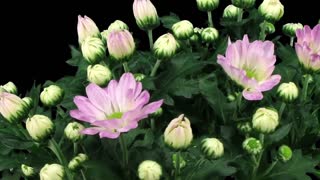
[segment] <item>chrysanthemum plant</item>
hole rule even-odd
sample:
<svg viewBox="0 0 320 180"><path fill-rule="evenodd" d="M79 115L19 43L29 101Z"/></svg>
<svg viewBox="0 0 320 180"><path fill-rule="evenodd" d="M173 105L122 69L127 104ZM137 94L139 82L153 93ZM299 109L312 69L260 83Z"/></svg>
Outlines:
<svg viewBox="0 0 320 180"><path fill-rule="evenodd" d="M201 20L203 27L194 27L191 21L181 20L174 14L163 16L149 0L134 0L133 11L138 27L145 32L150 41L141 40L141 43L149 43L150 50L142 50L137 46L128 26L123 21L117 20L106 30L100 31L92 19L86 16L78 18L78 27L79 45L71 47L72 58L66 62L78 69L74 76L66 76L55 82L49 81L42 85L35 84L24 98L15 94L18 90L12 82L0 87L0 169L2 179L40 179L44 180L77 179L99 180L106 179L198 179L294 179L299 180L320 178L320 151L319 147L320 127L320 24L301 25L290 23L283 27L284 34L273 35L276 27L283 26L277 22L283 16L284 8L279 0L266 0L260 5L253 0L241 1L232 1L233 5L228 7L219 22L213 22L212 16L221 16L214 11L220 5L218 0L197 0L197 8L208 13L208 20ZM153 31L165 27L168 33L153 39Z"/></svg>

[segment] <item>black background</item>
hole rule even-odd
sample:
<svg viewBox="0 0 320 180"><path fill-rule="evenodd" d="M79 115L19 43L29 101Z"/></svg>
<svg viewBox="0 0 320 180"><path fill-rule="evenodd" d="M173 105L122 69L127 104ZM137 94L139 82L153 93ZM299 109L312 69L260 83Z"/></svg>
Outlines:
<svg viewBox="0 0 320 180"><path fill-rule="evenodd" d="M147 38L146 33L138 29L133 16L132 7L133 0L103 0L105 1L69 2L70 1L60 2L8 2L0 5L1 25L1 42L1 56L0 84L3 84L10 80L14 82L22 92L30 88L34 82L41 83L48 79L54 81L65 75L73 75L74 69L68 66L65 62L70 56L69 45L77 45L77 17L79 14L88 16L94 20L101 31L107 28L114 20L119 19L123 21L129 25L130 30L135 38L141 40L142 44L147 45ZM317 23L320 16L320 11L317 7L317 1L310 0L300 1L282 0L282 4L286 7L284 17L277 24L278 33L282 25L288 22L299 22L303 24L308 24L313 27ZM198 11L196 5L196 0L153 0L152 3L156 6L159 16L167 15L171 12L178 14L181 19L189 19L195 26L204 27L206 22L206 13ZM214 22L217 25L224 9L232 0L221 0L220 5L218 9L213 12ZM155 38L165 32L163 28L159 28L154 31ZM256 7L260 4L262 0L256 0Z"/></svg>

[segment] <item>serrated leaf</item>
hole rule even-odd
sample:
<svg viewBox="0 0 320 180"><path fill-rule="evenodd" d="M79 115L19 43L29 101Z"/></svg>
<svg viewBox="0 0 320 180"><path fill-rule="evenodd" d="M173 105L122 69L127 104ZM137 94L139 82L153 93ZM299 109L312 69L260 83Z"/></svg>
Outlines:
<svg viewBox="0 0 320 180"><path fill-rule="evenodd" d="M310 156L302 154L301 150L297 150L293 152L292 159L284 163L279 162L273 169L266 177L265 179L273 179L277 180L278 179L285 179L304 180L308 180L312 179L305 173L312 173L316 172L315 166L316 166L319 161L320 160L312 159Z"/></svg>
<svg viewBox="0 0 320 180"><path fill-rule="evenodd" d="M33 146L34 143L31 141L25 140L27 139L22 139L21 137L14 135L9 132L9 130L4 129L0 129L0 134L1 144L6 147L14 149L27 149Z"/></svg>
<svg viewBox="0 0 320 180"><path fill-rule="evenodd" d="M169 16L166 16L160 17L160 20L165 28L171 29L172 25L175 24L175 23L180 21L180 19L176 14L172 13L171 12Z"/></svg>
<svg viewBox="0 0 320 180"><path fill-rule="evenodd" d="M180 79L176 79L174 83L175 83L175 86L169 89L170 93L171 91L173 95L178 96L182 96L186 98L190 98L193 96L191 95L197 94L199 93L198 82L197 80L192 80Z"/></svg>
<svg viewBox="0 0 320 180"><path fill-rule="evenodd" d="M72 66L78 66L83 59L83 57L80 51L74 46L70 46L71 52L71 54L72 58L66 61L66 63Z"/></svg>

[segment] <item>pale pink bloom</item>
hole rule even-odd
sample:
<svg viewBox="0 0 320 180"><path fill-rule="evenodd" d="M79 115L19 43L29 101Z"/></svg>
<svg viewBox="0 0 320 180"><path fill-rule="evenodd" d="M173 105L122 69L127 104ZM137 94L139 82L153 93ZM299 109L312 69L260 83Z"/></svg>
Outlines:
<svg viewBox="0 0 320 180"><path fill-rule="evenodd" d="M296 31L297 41L295 45L296 52L300 62L306 69L310 69L314 71L319 71L320 69L320 24L317 24L312 30L309 26L305 25L303 29L299 29Z"/></svg>
<svg viewBox="0 0 320 180"><path fill-rule="evenodd" d="M222 67L229 77L233 80L238 84L244 88L242 93L244 98L248 100L261 100L263 96L262 92L270 90L279 83L281 79L281 75L272 75L275 67L276 57L274 54L274 44L270 41L255 41L250 43L247 35L246 34L242 40L238 40L232 44L229 40L229 44L227 48L225 57L221 55L218 55L218 62Z"/></svg>
<svg viewBox="0 0 320 180"><path fill-rule="evenodd" d="M133 11L136 22L140 29L147 30L152 29L158 26L159 24L159 19L157 13L157 11L155 7L150 0L134 0L133 7Z"/></svg>
<svg viewBox="0 0 320 180"><path fill-rule="evenodd" d="M5 92L0 92L0 112L3 117L11 123L15 122L22 119L23 118L27 115L29 109L27 103L17 96L16 95Z"/></svg>
<svg viewBox="0 0 320 180"><path fill-rule="evenodd" d="M81 43L88 37L100 37L100 32L98 28L93 20L86 16L82 17L80 14L78 17L77 31L78 33L78 38L79 44L83 44Z"/></svg>
<svg viewBox="0 0 320 180"><path fill-rule="evenodd" d="M117 31L113 31L108 34L108 36L107 45L110 56L117 60L123 60L129 58L133 53L135 49L135 45L134 40L130 32L126 30L119 30Z"/></svg>
<svg viewBox="0 0 320 180"><path fill-rule="evenodd" d="M138 122L157 110L162 104L163 100L156 101L148 104L150 97L148 91L142 89L142 84L136 81L131 73L126 73L121 76L120 81L111 80L106 88L102 88L92 83L86 87L86 92L88 97L81 96L77 96L74 98L74 102L79 109L71 110L70 114L73 118L90 123L92 127L84 129L81 133L92 135L99 133L101 138L105 137L114 139L119 137L120 133L127 132L132 129L137 128Z"/></svg>

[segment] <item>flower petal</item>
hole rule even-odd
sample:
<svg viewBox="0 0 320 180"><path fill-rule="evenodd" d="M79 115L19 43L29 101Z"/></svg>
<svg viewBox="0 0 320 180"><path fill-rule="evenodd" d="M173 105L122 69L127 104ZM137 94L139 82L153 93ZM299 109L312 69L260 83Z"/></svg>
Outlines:
<svg viewBox="0 0 320 180"><path fill-rule="evenodd" d="M281 76L279 75L272 75L270 78L264 81L260 84L259 85L256 89L262 92L265 91L271 90L272 88L278 84L279 84L280 80L281 80Z"/></svg>
<svg viewBox="0 0 320 180"><path fill-rule="evenodd" d="M242 93L244 98L248 100L254 101L255 100L259 100L263 99L263 94L261 92L257 91L249 91L245 89Z"/></svg>

